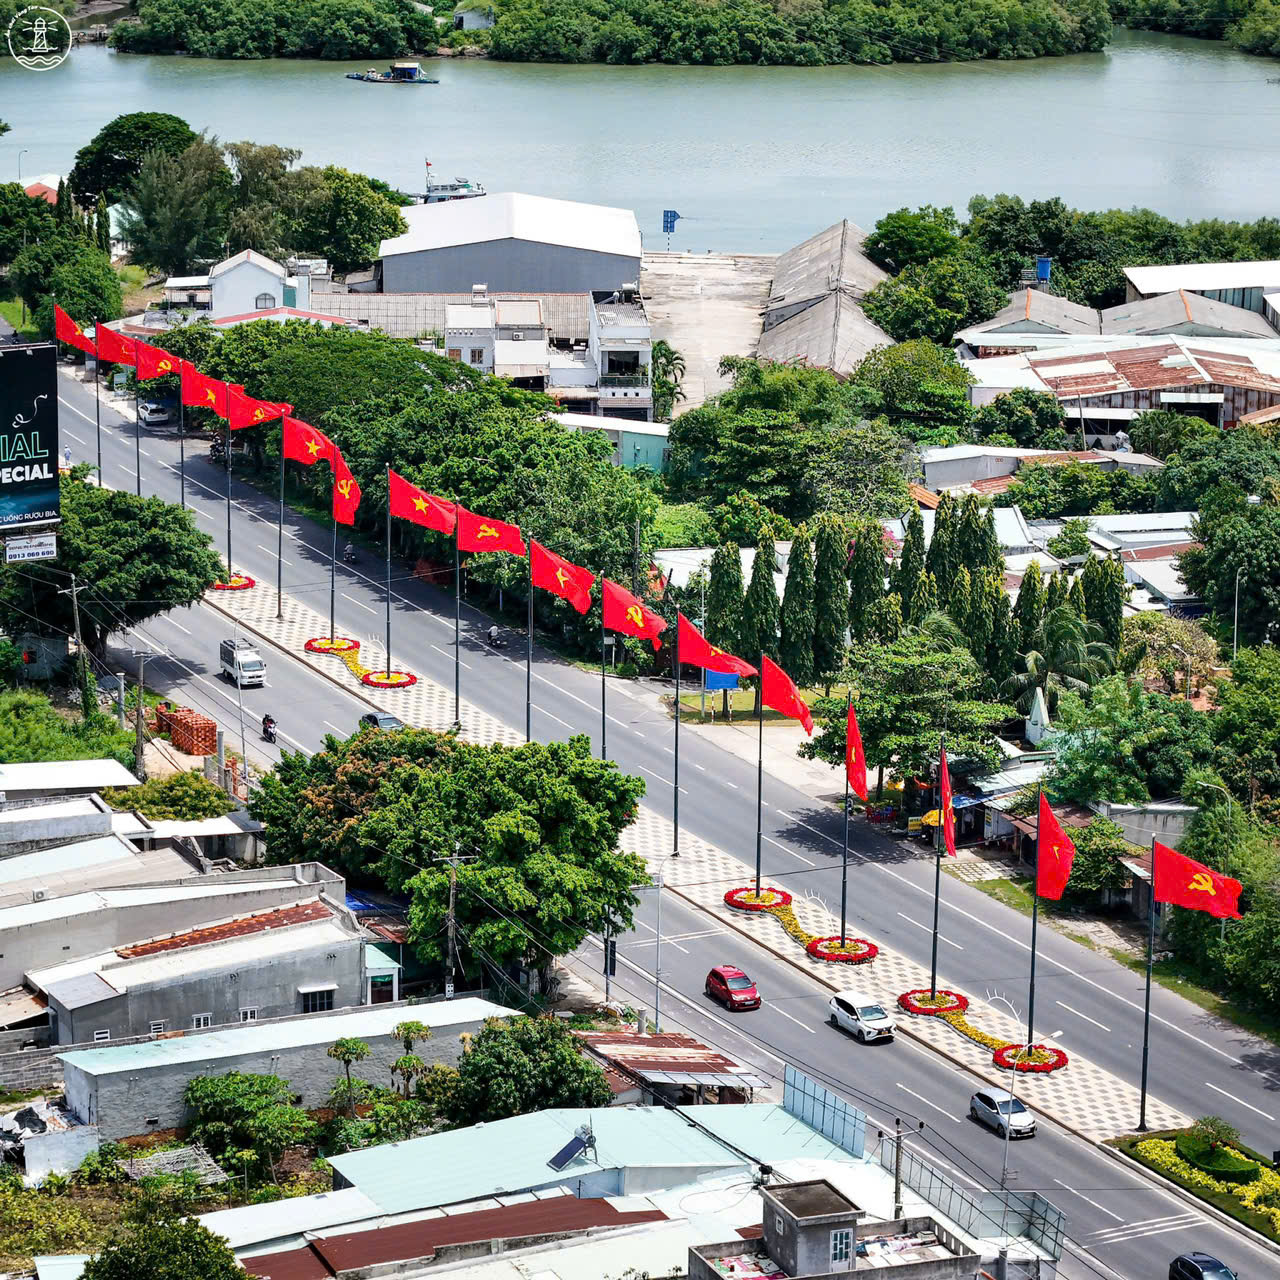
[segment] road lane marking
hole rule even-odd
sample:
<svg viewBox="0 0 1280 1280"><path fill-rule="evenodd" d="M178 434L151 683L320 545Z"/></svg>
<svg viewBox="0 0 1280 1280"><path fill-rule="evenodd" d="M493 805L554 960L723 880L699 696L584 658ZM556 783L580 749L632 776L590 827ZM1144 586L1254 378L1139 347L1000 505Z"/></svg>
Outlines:
<svg viewBox="0 0 1280 1280"><path fill-rule="evenodd" d="M917 921L901 912L898 912L899 917L908 922L928 932L932 933L932 928ZM939 933L940 940L950 945L959 950L965 950L962 946L952 941Z"/></svg>
<svg viewBox="0 0 1280 1280"><path fill-rule="evenodd" d="M782 1009L775 1004L771 1004L769 1008L772 1013L775 1013L787 1018L807 1032L811 1034L816 1034L815 1029Z"/></svg>
<svg viewBox="0 0 1280 1280"><path fill-rule="evenodd" d="M960 1123L960 1118L923 1096L899 1082L895 1082L897 1087L906 1092L934 1110L937 1111L956 1123Z"/></svg>
<svg viewBox="0 0 1280 1280"><path fill-rule="evenodd" d="M341 592L343 598L372 614L378 614L376 610L350 596L347 592Z"/></svg>
<svg viewBox="0 0 1280 1280"><path fill-rule="evenodd" d="M1098 1021L1061 1001L1054 1001L1058 1006L1068 1011L1098 1027L1106 1033L1111 1034L1111 1029Z"/></svg>
<svg viewBox="0 0 1280 1280"><path fill-rule="evenodd" d="M662 777L646 767L642 765L636 765L641 771L648 774L655 779L665 785L672 785L671 781Z"/></svg>
<svg viewBox="0 0 1280 1280"><path fill-rule="evenodd" d="M454 657L454 655L432 643L431 648L452 661ZM472 669L470 664L463 660L459 660L462 667L468 670Z"/></svg>
<svg viewBox="0 0 1280 1280"><path fill-rule="evenodd" d="M344 734L345 731L327 720L322 720L322 723L340 734Z"/></svg>
<svg viewBox="0 0 1280 1280"><path fill-rule="evenodd" d="M68 436L72 439L83 445L87 445L88 443L74 433L64 429L64 434Z"/></svg>
<svg viewBox="0 0 1280 1280"><path fill-rule="evenodd" d="M1120 1236L1128 1232L1158 1227L1189 1219L1198 1220L1198 1214L1184 1211L1184 1212L1157 1217L1128 1221L1121 1227L1104 1228L1088 1233L1091 1237L1108 1236L1106 1237Z"/></svg>
<svg viewBox="0 0 1280 1280"><path fill-rule="evenodd" d="M642 921L635 921L636 924L654 934L654 939L636 940L632 940L632 945L645 945L656 944L658 940L655 929ZM664 944L669 943L686 955L691 954L688 950L672 940L668 935L663 935L662 940Z"/></svg>
<svg viewBox="0 0 1280 1280"><path fill-rule="evenodd" d="M1082 1199L1103 1213L1121 1223L1125 1221L1121 1216L1113 1212L1069 1185L1055 1177L1054 1182L1068 1191Z"/></svg>
<svg viewBox="0 0 1280 1280"><path fill-rule="evenodd" d="M256 544L257 547L270 555L276 556L275 550L267 548L261 544ZM280 558L279 562L289 567L293 567L292 562L286 559Z"/></svg>
<svg viewBox="0 0 1280 1280"><path fill-rule="evenodd" d="M191 631L171 617L166 620L190 637L193 633Z"/></svg>
<svg viewBox="0 0 1280 1280"><path fill-rule="evenodd" d="M1271 1115L1248 1103L1209 1082L1205 1082L1207 1087L1254 1112L1273 1122L1275 1118Z"/></svg>
<svg viewBox="0 0 1280 1280"><path fill-rule="evenodd" d="M795 852L787 846L767 835L762 835L763 840L774 845L784 852L811 867L817 866L814 862Z"/></svg>

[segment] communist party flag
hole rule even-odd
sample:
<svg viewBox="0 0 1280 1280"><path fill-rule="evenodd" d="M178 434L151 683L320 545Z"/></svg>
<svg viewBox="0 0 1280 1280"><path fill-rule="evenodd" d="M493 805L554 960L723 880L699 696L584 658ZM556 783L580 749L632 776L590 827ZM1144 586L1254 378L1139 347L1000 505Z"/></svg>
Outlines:
<svg viewBox="0 0 1280 1280"><path fill-rule="evenodd" d="M55 335L58 340L93 355L97 356L97 350L93 342L83 332L79 325L59 306L55 302L54 306L55 328Z"/></svg>
<svg viewBox="0 0 1280 1280"><path fill-rule="evenodd" d="M334 473L332 495L332 508L333 518L339 523L353 526L356 511L362 495L360 488L339 450L333 448L331 460Z"/></svg>
<svg viewBox="0 0 1280 1280"><path fill-rule="evenodd" d="M533 585L569 601L580 614L585 614L591 606L590 592L596 577L586 569L575 565L530 538L530 553L531 573Z"/></svg>
<svg viewBox="0 0 1280 1280"><path fill-rule="evenodd" d="M479 552L504 551L520 556L526 556L527 550L518 526L472 513L460 504L456 504L458 546L460 550Z"/></svg>
<svg viewBox="0 0 1280 1280"><path fill-rule="evenodd" d="M1203 911L1217 918L1242 918L1237 904L1242 887L1239 881L1213 871L1206 866L1155 841L1153 845L1153 891L1156 900L1194 910Z"/></svg>
<svg viewBox="0 0 1280 1280"><path fill-rule="evenodd" d="M181 365L181 399L184 406L204 408L225 419L228 415L229 388L227 382L207 377L188 361L182 360Z"/></svg>
<svg viewBox="0 0 1280 1280"><path fill-rule="evenodd" d="M321 461L329 462L332 467L336 450L334 444L324 433L302 421L286 415L282 418L283 452L285 458L294 460L308 466Z"/></svg>
<svg viewBox="0 0 1280 1280"><path fill-rule="evenodd" d="M762 703L786 716L799 720L808 734L812 735L814 722L808 706L802 699L796 686L786 672L764 654L761 687Z"/></svg>
<svg viewBox="0 0 1280 1280"><path fill-rule="evenodd" d="M1052 809L1042 790L1039 797L1036 892L1039 897L1058 901L1062 896L1070 875L1076 850L1074 845L1063 829Z"/></svg>
<svg viewBox="0 0 1280 1280"><path fill-rule="evenodd" d="M940 756L940 806L945 848L949 856L956 856L954 809L952 785L950 780L947 755L943 745Z"/></svg>
<svg viewBox="0 0 1280 1280"><path fill-rule="evenodd" d="M181 362L179 358L172 355L168 352L139 340L134 340L137 377L141 380L179 373Z"/></svg>
<svg viewBox="0 0 1280 1280"><path fill-rule="evenodd" d="M679 612L677 618L677 652L679 662L685 663L723 674L735 674L741 676L755 676L758 670L750 664L710 644L701 633Z"/></svg>
<svg viewBox="0 0 1280 1280"><path fill-rule="evenodd" d="M666 621L659 615L648 609L632 594L606 578L601 578L603 624L605 628L638 638L649 638L656 653L661 647L660 633L667 627Z"/></svg>
<svg viewBox="0 0 1280 1280"><path fill-rule="evenodd" d="M232 384L229 389L228 400L228 421L232 430L255 426L288 413L292 406L264 401L245 395L242 387Z"/></svg>
<svg viewBox="0 0 1280 1280"><path fill-rule="evenodd" d="M404 479L393 470L388 469L390 514L394 517L404 519L416 524L444 534L453 534L456 522L456 509L454 503L427 493Z"/></svg>
<svg viewBox="0 0 1280 1280"><path fill-rule="evenodd" d="M845 769L850 786L856 795L866 804L868 798L868 787L866 761L855 709L850 700L847 712Z"/></svg>
<svg viewBox="0 0 1280 1280"><path fill-rule="evenodd" d="M130 366L135 365L135 344L133 339L108 328L105 324L99 324L94 327L98 356L104 361Z"/></svg>

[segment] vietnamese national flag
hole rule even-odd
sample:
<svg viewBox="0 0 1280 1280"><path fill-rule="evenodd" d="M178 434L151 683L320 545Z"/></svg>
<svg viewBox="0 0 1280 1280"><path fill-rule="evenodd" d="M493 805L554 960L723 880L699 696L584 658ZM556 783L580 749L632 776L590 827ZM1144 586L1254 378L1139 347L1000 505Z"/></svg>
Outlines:
<svg viewBox="0 0 1280 1280"><path fill-rule="evenodd" d="M1243 886L1239 881L1213 871L1206 866L1155 841L1153 845L1153 889L1155 900L1205 912L1217 918L1241 918L1237 903Z"/></svg>
<svg viewBox="0 0 1280 1280"><path fill-rule="evenodd" d="M136 364L136 372L138 379L143 380L179 373L182 362L179 358L162 349L139 340L134 340L134 349Z"/></svg>
<svg viewBox="0 0 1280 1280"><path fill-rule="evenodd" d="M1060 900L1070 876L1076 851L1073 843L1063 829L1044 794L1041 790L1039 800L1036 894L1043 899Z"/></svg>
<svg viewBox="0 0 1280 1280"><path fill-rule="evenodd" d="M660 633L668 626L664 618L647 608L632 594L606 578L601 578L603 626L607 629L638 638L649 638L656 653L661 647Z"/></svg>
<svg viewBox="0 0 1280 1280"><path fill-rule="evenodd" d="M181 399L184 406L206 409L225 419L228 415L229 386L226 382L203 375L190 361L182 360L181 365Z"/></svg>
<svg viewBox="0 0 1280 1280"><path fill-rule="evenodd" d="M579 614L585 614L591 606L590 592L596 577L586 569L575 565L530 538L530 557L532 581L534 586L548 591L570 602Z"/></svg>
<svg viewBox="0 0 1280 1280"><path fill-rule="evenodd" d="M868 783L865 756L854 706L850 700L847 712L845 765L847 778L853 791L865 804L868 800Z"/></svg>
<svg viewBox="0 0 1280 1280"><path fill-rule="evenodd" d="M460 504L456 504L457 521L456 525L459 550L478 552L503 551L520 556L527 555L527 549L518 526L472 513Z"/></svg>
<svg viewBox="0 0 1280 1280"><path fill-rule="evenodd" d="M259 425L289 412L293 406L263 401L246 395L242 387L232 384L229 390L228 401L228 419L230 428L234 430Z"/></svg>
<svg viewBox="0 0 1280 1280"><path fill-rule="evenodd" d="M283 456L309 466L321 461L329 462L332 467L336 449L333 443L323 432L298 419L285 415L282 420Z"/></svg>
<svg viewBox="0 0 1280 1280"><path fill-rule="evenodd" d="M950 780L947 755L944 745L940 754L940 819L943 831L945 848L949 856L956 856L955 827L952 784Z"/></svg>
<svg viewBox="0 0 1280 1280"><path fill-rule="evenodd" d="M104 361L129 366L135 365L135 344L133 339L108 328L105 324L99 324L94 326L98 356Z"/></svg>
<svg viewBox="0 0 1280 1280"><path fill-rule="evenodd" d="M427 493L406 480L393 470L388 469L390 515L444 534L453 534L456 522L456 508L454 503Z"/></svg>
<svg viewBox="0 0 1280 1280"><path fill-rule="evenodd" d="M679 612L677 618L677 661L722 674L733 674L746 677L757 675L757 669L745 661L711 645L699 631Z"/></svg>
<svg viewBox="0 0 1280 1280"><path fill-rule="evenodd" d="M97 350L92 340L87 337L77 323L59 306L55 302L54 306L55 326L55 335L58 340L90 354L97 355Z"/></svg>
<svg viewBox="0 0 1280 1280"><path fill-rule="evenodd" d="M360 488L341 453L335 448L332 454L332 463L334 475L332 494L332 517L340 524L353 525L356 511L362 496Z"/></svg>
<svg viewBox="0 0 1280 1280"><path fill-rule="evenodd" d="M762 703L786 716L799 720L808 734L812 735L814 722L808 705L803 701L794 682L781 667L764 654L761 687Z"/></svg>

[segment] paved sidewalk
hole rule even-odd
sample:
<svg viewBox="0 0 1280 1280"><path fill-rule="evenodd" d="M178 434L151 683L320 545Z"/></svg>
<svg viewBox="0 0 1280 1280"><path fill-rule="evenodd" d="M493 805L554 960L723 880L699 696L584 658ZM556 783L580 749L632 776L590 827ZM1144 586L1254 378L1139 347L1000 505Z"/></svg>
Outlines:
<svg viewBox="0 0 1280 1280"><path fill-rule="evenodd" d="M725 891L751 883L754 872L749 864L683 830L678 861L670 859L673 831L669 820L643 806L635 823L622 835L621 846L642 856L654 872L662 862L665 882L673 891L834 990L855 984L892 1009L902 991L929 986L929 972L905 957L883 949L873 964L840 967L810 958L772 916L728 909L722 901ZM275 592L261 586L242 592L210 591L210 603L314 668L411 724L444 732L453 724L453 692L424 677L408 689L388 690L362 686L337 656L305 652L306 640L327 634L328 618L286 595L283 620L275 617ZM1130 1131L1138 1110L1138 1090L1072 1051L1068 1043L1069 1067L1051 1074L1018 1077L1018 1096L1068 1128L1095 1140ZM940 1020L897 1013L903 1029L991 1083L1007 1087L1009 1074L995 1070L989 1050L980 1047ZM461 707L462 734L474 743L520 745L524 735L463 700ZM1006 1013L986 1003L977 992L970 991L969 1021L987 1033L1021 1043L1025 1032ZM838 933L838 919L817 896L796 897L792 908L806 930L821 937ZM1189 1118L1149 1096L1148 1115L1152 1128L1172 1128L1190 1123ZM374 635L347 634L360 642L365 667L377 669L385 652ZM862 930L858 935L876 943L875 934ZM945 974L939 973L939 985L947 986Z"/></svg>

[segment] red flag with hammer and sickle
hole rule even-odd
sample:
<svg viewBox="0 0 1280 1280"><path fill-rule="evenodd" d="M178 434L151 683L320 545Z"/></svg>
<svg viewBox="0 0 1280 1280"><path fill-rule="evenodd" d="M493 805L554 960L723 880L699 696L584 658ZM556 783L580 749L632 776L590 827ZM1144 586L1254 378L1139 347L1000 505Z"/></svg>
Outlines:
<svg viewBox="0 0 1280 1280"><path fill-rule="evenodd" d="M356 510L361 498L361 490L339 450L335 447L332 454L333 481L332 498L332 508L333 518L339 523L350 525L354 524Z"/></svg>
<svg viewBox="0 0 1280 1280"><path fill-rule="evenodd" d="M103 361L129 366L133 366L135 362L135 339L111 329L104 324L95 324L95 340L99 358Z"/></svg>
<svg viewBox="0 0 1280 1280"><path fill-rule="evenodd" d="M136 375L139 380L145 380L167 375L180 373L181 360L164 350L136 338L134 342L134 350L136 361Z"/></svg>
<svg viewBox="0 0 1280 1280"><path fill-rule="evenodd" d="M259 425L290 412L292 406L263 401L245 394L242 387L233 384L229 389L228 404L228 419L231 430L240 429Z"/></svg>
<svg viewBox="0 0 1280 1280"><path fill-rule="evenodd" d="M635 637L649 639L656 653L661 647L660 633L668 626L664 618L647 608L633 595L622 587L606 578L602 578L603 626L607 629Z"/></svg>
<svg viewBox="0 0 1280 1280"><path fill-rule="evenodd" d="M590 592L596 577L586 569L575 565L530 538L531 573L533 585L550 592L570 602L580 614L585 614L591 606Z"/></svg>
<svg viewBox="0 0 1280 1280"><path fill-rule="evenodd" d="M1153 845L1153 890L1156 901L1168 903L1189 909L1203 911L1217 918L1241 918L1237 903L1243 886L1239 881L1213 871L1208 867L1156 841Z"/></svg>
<svg viewBox="0 0 1280 1280"><path fill-rule="evenodd" d="M526 556L527 550L518 526L473 513L459 504L456 508L457 522L456 526L458 546L460 550L476 552L506 551L519 556Z"/></svg>
<svg viewBox="0 0 1280 1280"><path fill-rule="evenodd" d="M677 652L680 663L685 663L718 673L745 676L755 676L758 670L749 663L710 644L698 629L685 618L683 614L677 614Z"/></svg>
<svg viewBox="0 0 1280 1280"><path fill-rule="evenodd" d="M184 406L206 409L225 419L228 415L228 402L229 388L227 382L212 378L200 372L190 361L182 360L181 365L181 399Z"/></svg>

